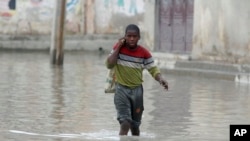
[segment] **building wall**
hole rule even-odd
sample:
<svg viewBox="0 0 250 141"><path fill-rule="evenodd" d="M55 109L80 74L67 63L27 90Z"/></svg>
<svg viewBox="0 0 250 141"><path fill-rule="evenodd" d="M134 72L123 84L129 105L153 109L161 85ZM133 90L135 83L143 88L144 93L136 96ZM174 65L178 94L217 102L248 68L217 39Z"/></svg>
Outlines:
<svg viewBox="0 0 250 141"><path fill-rule="evenodd" d="M12 10L8 9L8 1L10 0L0 0L1 5L1 9L6 9L4 10L0 10L0 26L5 27L0 29L0 34L9 34L13 35L24 34L46 34L50 33L50 30L52 18L53 13L54 1L46 0L38 1L40 0L16 0L16 8Z"/></svg>
<svg viewBox="0 0 250 141"><path fill-rule="evenodd" d="M249 9L250 1L248 0L242 0L238 1L232 0L211 0L207 1L201 0L195 0L194 18L193 45L192 57L195 59L201 59L210 60L223 61L235 63L250 63L250 30L249 26L250 20L250 7Z"/></svg>
<svg viewBox="0 0 250 141"><path fill-rule="evenodd" d="M117 39L123 36L126 25L130 23L134 23L139 25L141 29L142 35L142 40L141 44L145 45L148 48L153 49L154 43L154 0L67 0L66 10L67 9L65 25L65 31L66 35L76 35L109 34L116 34L118 35ZM52 23L54 14L54 8L56 0L16 0L16 8L11 10L8 4L9 0L0 0L1 7L0 14L0 27L5 27L0 29L0 35L12 35L16 36L25 35L50 35L52 27Z"/></svg>

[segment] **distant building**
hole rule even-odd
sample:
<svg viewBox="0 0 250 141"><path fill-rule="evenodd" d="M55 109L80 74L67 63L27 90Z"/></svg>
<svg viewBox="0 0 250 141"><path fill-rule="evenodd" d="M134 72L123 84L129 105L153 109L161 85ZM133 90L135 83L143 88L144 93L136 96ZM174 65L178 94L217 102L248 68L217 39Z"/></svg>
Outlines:
<svg viewBox="0 0 250 141"><path fill-rule="evenodd" d="M192 59L203 60L223 61L235 63L249 63L250 57L250 29L248 28L250 21L250 10L247 5L250 5L250 0L241 0L240 2L233 0L211 0L207 1L191 0L94 0L67 0L67 14L65 24L65 31L67 35L112 35L123 36L125 26L130 23L134 23L140 26L142 33L142 39L140 43L155 52L190 55ZM0 0L0 26L5 28L0 28L0 35L50 35L54 9L55 1L47 0Z"/></svg>

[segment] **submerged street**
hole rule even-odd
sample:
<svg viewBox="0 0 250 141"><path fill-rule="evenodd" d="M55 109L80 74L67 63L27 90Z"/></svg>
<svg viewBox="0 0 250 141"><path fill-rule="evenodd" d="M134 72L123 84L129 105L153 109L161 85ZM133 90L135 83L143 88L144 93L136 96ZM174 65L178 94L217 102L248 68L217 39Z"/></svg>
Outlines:
<svg viewBox="0 0 250 141"><path fill-rule="evenodd" d="M118 137L119 125L116 119L116 113L113 101L113 94L104 94L105 77L108 69L103 65L107 54L102 55L98 53L86 52L78 51L80 52L65 52L64 57L64 65L60 67L51 65L49 53L45 52L40 53L36 52L0 52L0 136L0 140L7 141L11 140L40 141L93 140L107 140L114 141L118 140L139 141L151 140L186 141L229 141L229 124L250 124L250 86L247 84L239 84L234 82L214 79L184 76L180 76L169 74L163 74L169 84L169 91L165 91L145 70L144 81L144 111L141 128L141 137Z"/></svg>

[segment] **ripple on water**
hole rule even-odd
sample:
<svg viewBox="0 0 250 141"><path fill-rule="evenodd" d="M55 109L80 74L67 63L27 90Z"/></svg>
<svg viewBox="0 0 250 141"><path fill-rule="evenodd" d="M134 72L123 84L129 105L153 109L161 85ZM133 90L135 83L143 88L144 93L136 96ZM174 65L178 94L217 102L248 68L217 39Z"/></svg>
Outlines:
<svg viewBox="0 0 250 141"><path fill-rule="evenodd" d="M179 76L164 74L162 75L169 81L169 91L166 92L149 74L145 72L144 83L144 111L142 119L141 132L141 137L124 137L120 138L118 135L119 125L116 119L116 113L113 101L113 95L108 95L103 93L106 72L107 70L104 65L105 56L99 56L93 53L79 52L66 52L65 55L64 65L60 67L50 65L50 56L46 53L6 53L0 52L0 72L1 76L0 81L0 140L24 140L28 141L59 140L69 140L73 139L96 140L158 140L183 141L228 140L229 124L250 124L250 89L248 85L240 85L230 81L225 81L186 76Z"/></svg>

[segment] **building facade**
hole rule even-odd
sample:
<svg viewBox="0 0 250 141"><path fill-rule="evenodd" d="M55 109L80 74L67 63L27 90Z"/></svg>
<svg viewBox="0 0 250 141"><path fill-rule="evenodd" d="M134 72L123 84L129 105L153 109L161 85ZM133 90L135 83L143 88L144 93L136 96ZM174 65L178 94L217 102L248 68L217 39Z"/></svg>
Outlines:
<svg viewBox="0 0 250 141"><path fill-rule="evenodd" d="M65 33L70 36L73 35L72 39L78 35L77 39L81 39L82 36L96 35L108 36L112 36L117 39L123 36L126 25L130 23L138 24L141 28L142 36L140 43L149 49L156 52L178 54L189 54L193 59L202 60L223 61L235 63L249 63L250 57L249 53L250 49L250 30L248 27L250 20L250 8L248 8L250 1L246 0L237 1L233 0L212 0L208 1L198 0L110 0L67 0L66 10ZM50 35L53 21L55 1L47 0L0 0L0 36L25 36ZM7 44L0 43L2 47Z"/></svg>
<svg viewBox="0 0 250 141"><path fill-rule="evenodd" d="M192 57L196 59L209 60L218 61L225 62L223 61L234 63L250 63L250 30L249 26L250 20L250 10L249 6L250 2L249 0L242 0L238 1L232 0L211 0L207 1L199 0L195 0L194 11L194 17L193 44Z"/></svg>

